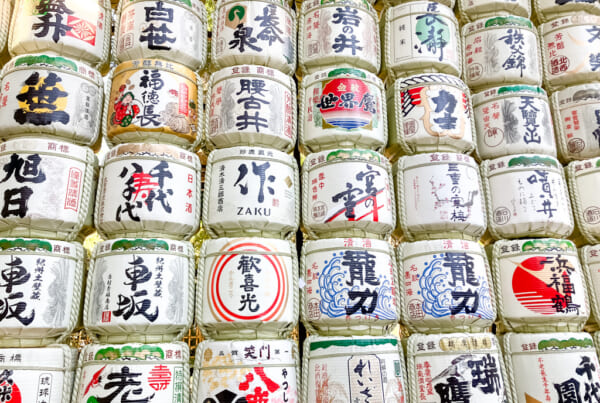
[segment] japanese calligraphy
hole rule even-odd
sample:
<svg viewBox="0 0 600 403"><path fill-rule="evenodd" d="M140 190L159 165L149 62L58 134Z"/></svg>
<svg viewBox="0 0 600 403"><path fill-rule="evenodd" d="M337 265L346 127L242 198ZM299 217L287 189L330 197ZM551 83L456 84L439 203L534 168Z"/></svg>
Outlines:
<svg viewBox="0 0 600 403"><path fill-rule="evenodd" d="M9 162L2 167L6 174L0 183L3 183L14 177L17 183L29 183L38 184L46 181L46 176L39 166L43 159L37 154L30 155L25 159L13 152ZM33 193L33 189L27 185L22 187L6 189L4 193L4 204L0 215L5 218L11 215L17 216L21 218L25 217L28 211L28 202Z"/></svg>
<svg viewBox="0 0 600 403"><path fill-rule="evenodd" d="M234 39L229 42L229 49L237 49L241 54L250 49L260 53L264 49L257 45L259 40L262 42L267 42L269 46L276 42L285 43L281 35L283 32L279 26L280 24L279 17L276 13L277 9L275 5L268 5L263 8L262 15L255 16L254 21L258 21L260 30L254 38L253 36L254 28L249 26L245 26L243 22L237 25L233 35Z"/></svg>
<svg viewBox="0 0 600 403"><path fill-rule="evenodd" d="M128 296L119 293L117 304L119 309L113 310L113 314L117 317L121 317L127 321L133 316L141 315L149 321L153 322L157 319L159 312L159 308L155 307L154 312L150 311L152 302L149 298L143 298L148 295L148 291L140 286L150 281L153 274L144 263L143 257L133 255L132 261L128 262L131 266L125 269L125 274L127 279L122 283L130 288L132 294Z"/></svg>
<svg viewBox="0 0 600 403"><path fill-rule="evenodd" d="M147 42L148 49L155 50L169 50L172 48L167 44L176 42L176 38L168 36L173 33L167 25L173 22L173 9L171 8L165 7L163 1L157 1L155 6L144 7L145 11L145 22L148 23L147 27L142 30L142 34L139 38L140 42Z"/></svg>
<svg viewBox="0 0 600 403"><path fill-rule="evenodd" d="M237 100L237 104L242 104L244 109L244 114L236 116L236 127L240 130L245 130L254 127L256 132L260 132L260 128L267 128L268 126L266 118L260 116L260 112L263 106L271 105L270 103L266 98L265 90L267 91L264 80L260 79L241 79L240 84L241 88L236 94L237 96L244 95ZM253 115L249 114L247 110L257 110Z"/></svg>
<svg viewBox="0 0 600 403"><path fill-rule="evenodd" d="M64 124L68 123L70 119L69 114L65 111L68 94L61 85L62 79L55 72L49 72L46 77L40 77L40 72L34 72L24 82L25 85L16 97L19 102L19 109L15 110L14 117L15 121L21 124L29 123L37 126L48 125L54 122L59 122Z"/></svg>
<svg viewBox="0 0 600 403"><path fill-rule="evenodd" d="M271 165L267 160L266 162L259 164L255 162L252 162L252 174L259 178L259 188L257 201L262 204L265 199L265 184L267 184L266 188L268 193L271 195L275 195L275 189L268 184L270 183L274 183L276 179L275 175L267 175L267 171ZM241 183L249 172L247 165L243 163L238 166L239 175L233 187L239 186L240 194L244 195L248 194L248 182Z"/></svg>
<svg viewBox="0 0 600 403"><path fill-rule="evenodd" d="M364 181L365 185L364 189L356 187L350 182L346 182L346 189L336 194L332 197L332 201L336 203L340 201L344 201L344 213L346 218L350 221L358 221L364 218L366 215L373 214L373 220L378 222L379 218L378 210L382 208L377 201L377 194L381 191L374 186L375 177L380 176L380 172L374 170L370 164L366 164L367 171L358 172L354 178L358 181ZM371 210L369 213L357 218L355 212L355 207L359 204L363 204ZM356 200L358 195L364 195L361 199Z"/></svg>
<svg viewBox="0 0 600 403"><path fill-rule="evenodd" d="M110 403L119 401L116 399L120 396L120 403L121 402L150 403L156 394L149 395L151 396L142 397L143 391L142 381L137 379L142 376L142 372L131 372L129 366L122 366L119 372L112 372L106 376L107 381L102 388L106 391L113 391L105 397L96 397L96 403Z"/></svg>
<svg viewBox="0 0 600 403"><path fill-rule="evenodd" d="M254 282L254 274L262 272L258 265L261 263L261 258L252 256L242 255L238 264L237 270L240 271L243 276L244 281L240 288L246 293L241 296L240 302L241 306L238 310L241 311L247 309L251 312L257 312L261 305L257 301L257 297L254 290L260 286Z"/></svg>
<svg viewBox="0 0 600 403"><path fill-rule="evenodd" d="M542 204L541 209L535 211L543 214L548 216L548 218L552 218L554 214L553 214L557 209L553 207L552 202L553 196L551 191L550 182L548 182L548 171L534 170L534 174L530 175L527 179L529 184L533 184L537 183L541 184L541 192L539 195L539 199L542 200Z"/></svg>
<svg viewBox="0 0 600 403"><path fill-rule="evenodd" d="M434 13L437 11L437 4L432 2L428 4L427 12L416 17L417 23L416 34L421 43L421 45L425 47L428 52L435 55L439 53L439 61L442 61L444 57L444 49L448 44L449 30L448 25L439 15ZM419 53L422 53L422 49L420 45L415 45L415 49L417 49Z"/></svg>
<svg viewBox="0 0 600 403"><path fill-rule="evenodd" d="M479 303L479 292L470 288L464 289L465 285L477 287L481 284L476 277L474 271L474 258L466 253L448 252L444 254L443 267L449 268L452 279L448 284L452 287L451 295L454 301L460 301L456 304L453 303L450 307L451 314L455 315L463 311L467 314L472 314L478 311ZM468 305L471 299L473 299L472 305Z"/></svg>
<svg viewBox="0 0 600 403"><path fill-rule="evenodd" d="M456 97L451 93L445 90L440 90L438 96L432 98L432 100L435 104L435 113L443 112L443 116L438 118L433 118L434 122L438 124L442 130L455 130L457 122L457 117L453 116L457 103Z"/></svg>
<svg viewBox="0 0 600 403"><path fill-rule="evenodd" d="M39 4L35 7L38 13L38 18L40 22L32 25L32 30L36 31L34 35L39 38L45 38L53 29L52 36L52 40L56 43L72 29L72 27L63 23L64 14L74 14L74 12L67 7L65 3L66 0L40 0Z"/></svg>
<svg viewBox="0 0 600 403"><path fill-rule="evenodd" d="M538 127L540 126L537 121L537 115L540 110L533 105L533 97L527 96L521 96L521 105L519 106L524 122L526 132L524 135L523 139L526 144L535 143L541 144L541 138L537 131Z"/></svg>
<svg viewBox="0 0 600 403"><path fill-rule="evenodd" d="M498 38L509 46L511 53L502 65L505 70L515 69L520 71L520 77L523 77L523 71L526 69L524 47L524 36L521 30L514 28L509 28L505 36Z"/></svg>
<svg viewBox="0 0 600 403"><path fill-rule="evenodd" d="M559 313L579 312L580 307L581 306L572 302L572 298L576 291L575 286L571 281L571 276L575 269L570 263L568 259L564 258L560 254L554 257L550 256L545 257L541 264L551 264L550 271L551 273L550 282L545 285L556 293L554 298L552 298L553 308Z"/></svg>
<svg viewBox="0 0 600 403"><path fill-rule="evenodd" d="M332 47L335 53L340 53L349 49L352 55L355 56L357 51L363 50L363 46L359 46L360 41L354 33L354 28L358 28L362 19L358 14L358 10L349 8L351 6L345 6L342 8L337 6L336 11L333 15L333 19L332 24L336 25L341 24L343 28L341 33L334 39L334 43Z"/></svg>
<svg viewBox="0 0 600 403"><path fill-rule="evenodd" d="M2 281L0 288L4 288L4 293L9 295L0 301L0 321L7 319L14 318L18 320L22 325L27 326L32 323L35 317L35 309L32 309L30 313L26 315L27 306L27 302L23 301L24 293L16 290L21 286L26 284L30 280L31 275L23 265L22 259L11 255L11 261L5 264L6 267L0 271L0 277Z"/></svg>
<svg viewBox="0 0 600 403"><path fill-rule="evenodd" d="M14 382L12 378L13 374L13 370L4 369L0 374L0 402L7 402L11 401L13 392L13 388Z"/></svg>
<svg viewBox="0 0 600 403"><path fill-rule="evenodd" d="M343 254L342 265L347 267L351 279L345 283L352 288L348 293L350 301L359 300L353 305L345 308L347 315L351 315L359 311L363 314L369 314L373 313L377 305L378 294L376 286L380 286L380 280L375 277L375 264L376 266L375 256L365 251L356 251L348 250ZM376 287L372 290L368 288L361 289L357 287L357 283L362 288L365 284ZM366 301L370 299L370 304L366 305Z"/></svg>
<svg viewBox="0 0 600 403"><path fill-rule="evenodd" d="M155 69L153 70L143 70L143 74L140 78L139 86L148 90L142 92L142 98L143 108L140 114L135 118L139 120L140 127L145 127L150 125L157 126L161 125L160 114L155 112L154 108L160 102L158 90L162 89L164 85L160 70Z"/></svg>

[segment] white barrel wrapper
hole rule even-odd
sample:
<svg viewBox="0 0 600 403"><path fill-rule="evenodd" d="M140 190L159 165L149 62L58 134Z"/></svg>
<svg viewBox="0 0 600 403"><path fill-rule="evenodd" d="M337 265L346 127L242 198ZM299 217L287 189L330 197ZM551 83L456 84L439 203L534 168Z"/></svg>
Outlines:
<svg viewBox="0 0 600 403"><path fill-rule="evenodd" d="M506 240L498 241L494 244L491 259L500 322L505 329L510 331L525 332L580 331L590 315L585 278L575 246L570 240L543 238L541 239Z"/></svg>
<svg viewBox="0 0 600 403"><path fill-rule="evenodd" d="M114 58L119 62L143 58L154 58L173 61L184 65L194 70L198 70L204 67L207 57L207 15L205 5L199 0L168 0L164 1L144 0L122 0L119 5L115 30L116 37L113 49Z"/></svg>
<svg viewBox="0 0 600 403"><path fill-rule="evenodd" d="M389 131L390 135L389 147L386 152L394 157L404 154L413 154L427 152L449 152L470 153L475 147L475 127L473 123L473 111L468 87L457 77L445 74L420 74L395 81L393 85L388 88L387 94Z"/></svg>
<svg viewBox="0 0 600 403"><path fill-rule="evenodd" d="M382 72L394 78L408 76L412 74L438 72L460 76L462 71L460 32L458 22L452 10L446 6L434 2L422 1L415 1L389 8L383 13L381 21L381 26L383 41Z"/></svg>
<svg viewBox="0 0 600 403"><path fill-rule="evenodd" d="M95 211L95 226L104 239L119 237L147 237L162 236L174 239L187 239L197 231L199 225L201 197L200 162L197 155L173 146L152 144L133 143L116 146L107 153L100 176Z"/></svg>
<svg viewBox="0 0 600 403"><path fill-rule="evenodd" d="M14 402L23 403L69 403L73 389L74 371L77 358L77 350L66 346L57 344L42 348L6 348L0 349L1 370L0 379L0 386L5 402L10 403Z"/></svg>
<svg viewBox="0 0 600 403"><path fill-rule="evenodd" d="M569 195L562 167L555 157L533 154L502 157L483 161L481 169L488 210L488 228L494 239L533 237L567 237L572 233L574 225Z"/></svg>
<svg viewBox="0 0 600 403"><path fill-rule="evenodd" d="M53 140L34 138L21 138L4 142L0 146L0 164L4 171L0 184L0 192L2 196L0 215L0 233L4 236L18 236L47 238L73 241L81 229L88 214L89 201L93 196L95 156L89 148Z"/></svg>
<svg viewBox="0 0 600 403"><path fill-rule="evenodd" d="M408 400L408 393L406 383L407 375L405 369L401 343L396 337L373 337L369 336L339 337L327 337L311 336L305 340L303 355L303 371L302 394L304 402L358 402L375 401L383 403L393 403L404 402Z"/></svg>
<svg viewBox="0 0 600 403"><path fill-rule="evenodd" d="M392 328L399 320L398 280L394 252L391 245L385 241L361 238L338 238L306 241L303 246L301 261L301 272L306 284L302 291L302 300L301 313L303 322L311 334L346 336L364 334L377 335L388 334Z"/></svg>
<svg viewBox="0 0 600 403"><path fill-rule="evenodd" d="M484 248L476 242L454 239L446 239L408 243L401 243L397 250L400 284L401 315L403 324L412 332L433 333L443 333L461 331L476 332L483 331L491 327L496 317L496 307L490 270Z"/></svg>
<svg viewBox="0 0 600 403"><path fill-rule="evenodd" d="M38 54L17 56L4 66L0 85L0 135L4 140L19 136L46 136L52 138L61 138L78 144L90 146L96 143L99 134L102 114L103 86L101 73L83 63L62 57Z"/></svg>
<svg viewBox="0 0 600 403"><path fill-rule="evenodd" d="M93 344L85 346L80 353L76 377L71 403L88 403L106 401L115 402L136 399L148 403L176 403L189 401L189 349L186 343L180 342L173 343L151 344L132 343L128 344Z"/></svg>
<svg viewBox="0 0 600 403"><path fill-rule="evenodd" d="M109 55L111 28L111 4L109 0L92 0L88 1L72 0L65 0L60 2L36 0L15 0L8 43L9 51L12 56L41 52L51 52L80 60L93 66L99 68L108 61Z"/></svg>
<svg viewBox="0 0 600 403"><path fill-rule="evenodd" d="M298 267L295 245L289 241L261 238L221 238L203 241L198 268L198 287L196 296L196 322L207 337L220 340L226 339L277 338L288 337L297 322L299 306Z"/></svg>
<svg viewBox="0 0 600 403"><path fill-rule="evenodd" d="M566 169L568 183L573 212L577 228L588 243L593 244L600 242L600 203L598 199L597 191L600 185L600 158L595 158L590 160L576 161L571 162Z"/></svg>
<svg viewBox="0 0 600 403"><path fill-rule="evenodd" d="M299 225L299 183L297 163L293 156L276 150L256 147L235 147L216 150L210 153L207 164L203 204L202 221L209 235L214 238L226 236L257 236L288 239L294 235Z"/></svg>
<svg viewBox="0 0 600 403"><path fill-rule="evenodd" d="M9 33L10 24L10 20L12 12L12 1L3 1L0 5L0 58L8 57L7 42L8 37Z"/></svg>
<svg viewBox="0 0 600 403"><path fill-rule="evenodd" d="M451 399L460 399L466 396L469 401L480 403L507 403L508 386L504 372L504 366L500 349L496 337L490 333L452 333L445 335L430 335L414 334L408 338L407 347L407 372L409 376L410 402L419 403L443 403Z"/></svg>
<svg viewBox="0 0 600 403"><path fill-rule="evenodd" d="M387 132L386 103L384 97L384 87L382 81L376 76L366 71L352 68L335 68L317 72L303 78L300 89L299 97L300 101L299 114L300 145L308 152L315 152L342 147L371 149L380 150L387 142Z"/></svg>
<svg viewBox="0 0 600 403"><path fill-rule="evenodd" d="M396 164L395 169L398 206L398 232L409 241L432 239L454 238L478 240L486 230L485 205L478 167L474 159L466 155L450 153L433 153L402 157Z"/></svg>
<svg viewBox="0 0 600 403"><path fill-rule="evenodd" d="M556 147L552 117L546 92L540 87L521 85L498 87L483 91L473 95L474 119L478 134L477 141L477 151L480 159L490 159L508 155L524 153L533 153L544 154L556 157Z"/></svg>
<svg viewBox="0 0 600 403"><path fill-rule="evenodd" d="M505 352L505 359L512 395L509 400L513 402L558 402L579 401L584 402L584 396L588 396L590 402L598 398L597 388L600 383L599 364L591 334L585 333L547 333L525 334L509 333L503 336L503 348Z"/></svg>
<svg viewBox="0 0 600 403"><path fill-rule="evenodd" d="M531 14L531 0L457 0L457 10L461 18L462 22L471 22L481 18L492 17L502 15L514 15L529 18Z"/></svg>
<svg viewBox="0 0 600 403"><path fill-rule="evenodd" d="M299 18L298 48L299 58L298 63L301 73L306 74L329 68L336 68L347 67L364 69L375 74L379 72L381 55L377 13L370 3L358 0L310 0L302 2L301 11Z"/></svg>
<svg viewBox="0 0 600 403"><path fill-rule="evenodd" d="M500 16L487 19L481 19L463 26L462 30L464 54L465 81L469 87L479 89L508 84L525 84L539 86L542 82L541 57L537 32L532 22L526 18L514 16Z"/></svg>
<svg viewBox="0 0 600 403"><path fill-rule="evenodd" d="M390 234L395 224L395 207L390 164L384 156L374 151L353 149L339 149L309 154L304 162L302 174L303 227L311 238L330 238L346 236L368 237L382 239Z"/></svg>
<svg viewBox="0 0 600 403"><path fill-rule="evenodd" d="M585 246L579 250L579 253L587 285L588 297L591 310L589 323L596 327L598 326L600 319L600 244Z"/></svg>
<svg viewBox="0 0 600 403"><path fill-rule="evenodd" d="M578 13L586 13L600 15L600 2L596 0L532 0L532 2L534 13L540 23L546 22L561 17L566 17Z"/></svg>
<svg viewBox="0 0 600 403"><path fill-rule="evenodd" d="M288 1L266 0L236 0L230 1L224 0L217 3L214 15L211 45L211 62L216 69L232 66L248 64L261 65L277 69L286 74L293 74L296 69L296 47L297 27L296 14L288 5Z"/></svg>
<svg viewBox="0 0 600 403"><path fill-rule="evenodd" d="M194 250L190 243L163 239L116 239L95 244L87 280L86 296L83 318L87 332L94 340L103 343L147 342L169 342L181 338L191 325L193 320L195 277Z"/></svg>
<svg viewBox="0 0 600 403"><path fill-rule="evenodd" d="M232 402L257 401L298 403L299 399L300 380L299 355L296 342L292 340L260 340L205 341L198 346L193 373L192 388L192 401L201 403L218 402L223 401Z"/></svg>

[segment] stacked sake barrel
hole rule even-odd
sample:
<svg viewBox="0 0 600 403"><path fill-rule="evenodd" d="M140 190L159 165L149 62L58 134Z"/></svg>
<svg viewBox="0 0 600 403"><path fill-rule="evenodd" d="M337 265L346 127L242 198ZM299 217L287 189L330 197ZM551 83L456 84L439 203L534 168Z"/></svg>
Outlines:
<svg viewBox="0 0 600 403"><path fill-rule="evenodd" d="M9 18L10 0L0 4L0 58L4 63L7 50L12 58L4 66L0 74L0 164L3 170L0 186L2 205L0 212L0 301L0 350L2 372L0 383L3 401L67 402L71 396L77 352L64 344L78 323L81 303L84 272L84 250L80 242L92 229L92 212L98 165L93 150L99 138L103 82L99 70L107 62L110 42L110 16L108 3L93 1L30 2L14 1L14 13Z"/></svg>
<svg viewBox="0 0 600 403"><path fill-rule="evenodd" d="M206 101L203 145L209 152L204 187L202 222L211 239L203 241L198 266L195 318L206 340L197 347L192 384L192 402L238 401L295 401L299 399L300 375L298 346L291 336L298 323L298 259L294 242L299 223L299 177L297 160L290 154L296 143L296 86L292 74L296 67L296 16L288 3L269 0L231 1L225 0L217 3L213 19L211 46L211 70Z"/></svg>

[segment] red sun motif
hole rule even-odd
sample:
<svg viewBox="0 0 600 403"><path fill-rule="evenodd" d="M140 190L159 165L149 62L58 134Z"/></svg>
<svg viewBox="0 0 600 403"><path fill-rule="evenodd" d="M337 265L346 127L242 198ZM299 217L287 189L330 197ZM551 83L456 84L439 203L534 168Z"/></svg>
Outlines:
<svg viewBox="0 0 600 403"><path fill-rule="evenodd" d="M0 391L3 395L4 398L9 398L9 400L4 400L3 403L21 403L23 402L20 390L16 383L13 383L13 385L8 384L5 380L0 386ZM12 389L12 392L9 394L6 393L6 391Z"/></svg>

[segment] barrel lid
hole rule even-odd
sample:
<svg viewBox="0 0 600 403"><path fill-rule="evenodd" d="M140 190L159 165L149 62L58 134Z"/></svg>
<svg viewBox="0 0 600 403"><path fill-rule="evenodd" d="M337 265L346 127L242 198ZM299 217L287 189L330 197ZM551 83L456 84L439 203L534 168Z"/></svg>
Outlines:
<svg viewBox="0 0 600 403"><path fill-rule="evenodd" d="M72 258L83 258L83 248L80 243L43 239L19 238L0 238L0 255L3 254L14 253L17 251L30 252L45 254L50 254Z"/></svg>
<svg viewBox="0 0 600 403"><path fill-rule="evenodd" d="M525 85L514 85L510 86L503 86L487 89L472 95L472 100L475 107L482 103L490 101L503 96L521 96L525 95L530 96L534 96L547 98L547 92L542 88L537 86Z"/></svg>
<svg viewBox="0 0 600 403"><path fill-rule="evenodd" d="M499 257L517 255L529 253L545 253L566 254L573 255L577 254L577 249L575 245L572 241L566 239L548 238L534 238L530 239L508 240L499 240L495 242L493 251L494 257Z"/></svg>
<svg viewBox="0 0 600 403"><path fill-rule="evenodd" d="M56 56L45 54L28 54L14 57L3 67L1 74L3 78L7 74L19 70L29 70L39 68L58 70L73 73L92 82L98 86L103 84L102 76L99 71L84 63L62 56Z"/></svg>
<svg viewBox="0 0 600 403"><path fill-rule="evenodd" d="M135 252L139 253L145 251L163 252L171 254L181 253L188 254L194 249L190 242L156 238L120 238L101 242L95 245L93 256L96 258L117 253L130 252Z"/></svg>
<svg viewBox="0 0 600 403"><path fill-rule="evenodd" d="M0 146L0 155L12 153L18 153L33 154L38 153L47 155L51 154L57 157L70 158L79 160L83 162L87 162L93 160L93 152L89 148L58 140L43 138L38 138L28 137L9 140L4 142Z"/></svg>
<svg viewBox="0 0 600 403"><path fill-rule="evenodd" d="M501 169L508 170L516 168L531 168L553 170L558 171L562 169L562 166L556 158L546 155L526 154L505 156L490 160L485 160L482 166L487 166L491 170L497 170Z"/></svg>
<svg viewBox="0 0 600 403"><path fill-rule="evenodd" d="M570 353L579 353L583 351L595 352L593 340L590 334L583 332L565 332L561 333L507 333L504 337L505 344L509 353L533 353L537 352ZM523 351L523 345L527 345L527 351Z"/></svg>
<svg viewBox="0 0 600 403"><path fill-rule="evenodd" d="M175 342L173 343L149 343L105 344L92 344L85 346L81 354L83 358L83 363L102 360L119 361L127 362L133 365L135 361L172 361L187 362L188 358L188 349L187 345L181 342Z"/></svg>
<svg viewBox="0 0 600 403"><path fill-rule="evenodd" d="M124 62L116 66L112 73L113 78L127 71L149 69L156 69L175 74L180 76L195 83L199 82L199 78L195 72L183 65L168 61L157 59L138 59Z"/></svg>
<svg viewBox="0 0 600 403"><path fill-rule="evenodd" d="M116 160L125 159L134 159L138 157L148 157L173 159L180 163L188 165L194 165L195 169L199 169L200 165L199 157L194 153L172 145L162 144L138 143L124 143L113 147L105 156L104 165Z"/></svg>
<svg viewBox="0 0 600 403"><path fill-rule="evenodd" d="M377 252L386 253L390 254L392 251L391 246L387 241L368 238L330 238L332 239L308 240L304 241L303 246L303 253L306 254L335 250L359 248Z"/></svg>
<svg viewBox="0 0 600 403"><path fill-rule="evenodd" d="M336 150L328 150L310 154L306 158L304 162L304 168L310 170L319 166L325 165L332 162L340 162L338 161L353 162L358 161L367 163L376 164L380 166L389 167L390 165L389 161L381 154L375 151L362 149L338 149Z"/></svg>
<svg viewBox="0 0 600 403"><path fill-rule="evenodd" d="M201 362L195 368L216 370L220 367L227 368L249 365L254 366L286 365L291 366L296 366L296 349L294 340L245 340L223 341L205 341L198 347L196 359ZM253 354L246 354L249 350Z"/></svg>
<svg viewBox="0 0 600 403"><path fill-rule="evenodd" d="M478 242L458 239L440 239L436 240L428 240L413 242L408 242L402 243L399 247L402 251L402 259L406 259L416 255L420 255L436 253L459 250L469 253L484 254L483 247Z"/></svg>
<svg viewBox="0 0 600 403"><path fill-rule="evenodd" d="M255 147L239 146L237 147L233 147L222 149L217 149L211 152L208 159L208 164L214 164L221 161L231 159L242 159L246 160L259 159L259 160L266 159L283 163L292 167L296 166L296 161L293 156L277 150L260 147Z"/></svg>
<svg viewBox="0 0 600 403"><path fill-rule="evenodd" d="M276 69L268 67L255 65L236 65L238 66L226 67L221 69L211 75L210 80L210 87L214 86L218 82L231 78L236 78L236 76L258 75L264 77L264 79L268 79L277 81L289 87L294 85L293 80L291 77Z"/></svg>
<svg viewBox="0 0 600 403"><path fill-rule="evenodd" d="M195 13L199 18L206 19L206 10L204 4L199 0L163 0L164 3L170 3L168 4L178 5L191 11ZM122 0L121 5L121 9L120 14L125 9L132 5L139 3L155 3L155 0Z"/></svg>
<svg viewBox="0 0 600 403"><path fill-rule="evenodd" d="M341 67L337 68L334 68L322 70L305 76L301 83L302 88L306 88L317 82L338 78L354 78L372 82L379 86L383 91L383 83L381 79L374 74L362 69L347 67Z"/></svg>

